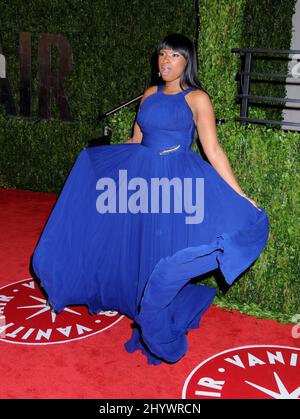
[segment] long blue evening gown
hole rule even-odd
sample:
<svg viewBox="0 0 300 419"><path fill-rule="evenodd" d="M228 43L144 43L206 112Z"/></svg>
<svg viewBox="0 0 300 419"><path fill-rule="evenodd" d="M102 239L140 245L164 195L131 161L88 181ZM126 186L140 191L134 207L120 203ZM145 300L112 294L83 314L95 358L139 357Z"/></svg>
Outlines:
<svg viewBox="0 0 300 419"><path fill-rule="evenodd" d="M269 221L264 207L257 208L244 197L240 195L222 178L214 168L191 149L195 128L191 110L185 98L191 88L176 94L166 94L159 85L157 92L147 97L142 104L137 119L143 133L142 143L126 143L88 148L81 151L76 160L53 209L33 254L33 268L48 296L48 301L59 314L67 305L86 304L91 315L106 310L114 310L133 319L133 332L130 340L124 344L126 351L131 352L141 349L149 364L172 363L178 361L187 351L187 333L190 329L199 327L201 317L212 303L216 293L216 288L196 284L191 279L220 267L226 282L230 284L258 258L268 241ZM168 198L166 190L160 195L158 208L151 205L152 187L151 178L164 178L171 180L177 177L177 187L169 188L171 207L163 210L163 197ZM185 188L184 179L192 179L191 189ZM110 178L106 186L101 186L102 178ZM110 212L101 211L106 204ZM198 210L191 212L196 202ZM198 185L196 190L196 178L200 178ZM194 199L184 198L185 193Z"/></svg>

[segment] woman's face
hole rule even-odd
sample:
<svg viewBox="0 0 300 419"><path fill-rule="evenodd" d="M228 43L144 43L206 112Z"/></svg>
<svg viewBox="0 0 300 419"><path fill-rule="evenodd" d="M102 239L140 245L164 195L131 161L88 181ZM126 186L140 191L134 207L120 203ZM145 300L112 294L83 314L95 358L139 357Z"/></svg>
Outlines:
<svg viewBox="0 0 300 419"><path fill-rule="evenodd" d="M160 49L158 56L158 65L161 76L165 81L172 81L178 79L180 79L185 69L187 62L183 55L178 52L174 50L168 49Z"/></svg>

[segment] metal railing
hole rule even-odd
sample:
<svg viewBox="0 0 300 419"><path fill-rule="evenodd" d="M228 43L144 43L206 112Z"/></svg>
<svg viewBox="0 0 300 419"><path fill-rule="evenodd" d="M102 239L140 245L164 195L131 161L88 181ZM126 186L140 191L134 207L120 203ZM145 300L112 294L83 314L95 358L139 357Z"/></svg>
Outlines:
<svg viewBox="0 0 300 419"><path fill-rule="evenodd" d="M282 79L293 78L294 80L293 84L299 84L294 82L296 79L294 74L271 73L265 72L259 72L251 71L253 64L253 58L256 57L262 59L275 59L268 54L298 54L298 57L288 57L284 60L293 60L297 61L300 60L300 50L280 50L251 48L232 48L231 52L240 54L243 65L242 71L238 72L237 75L240 76L240 88L242 93L237 93L236 98L241 99L240 104L240 116L234 119L242 125L246 125L247 123L251 123L269 125L292 126L300 127L300 122L291 122L285 121L250 118L248 117L249 109L249 101L254 100L264 102L293 103L300 103L300 99L282 98L252 95L250 91L251 89L251 79L253 76L266 78L270 77L273 79ZM264 56L260 56L256 54L267 54ZM296 107L290 107L296 109L300 109ZM291 84L286 81L285 84ZM280 59L280 57L276 57L276 59ZM299 114L299 121L300 119L300 112Z"/></svg>

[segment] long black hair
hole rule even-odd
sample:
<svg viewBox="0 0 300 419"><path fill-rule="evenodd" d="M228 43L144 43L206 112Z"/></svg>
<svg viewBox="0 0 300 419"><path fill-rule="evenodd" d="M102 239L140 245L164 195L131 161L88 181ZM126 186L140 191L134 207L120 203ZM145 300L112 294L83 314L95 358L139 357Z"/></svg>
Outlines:
<svg viewBox="0 0 300 419"><path fill-rule="evenodd" d="M187 64L183 73L180 80L180 86L183 91L183 85L187 85L193 88L202 90L209 94L203 87L198 77L196 48L193 43L189 38L182 34L178 33L174 33L166 36L159 44L156 49L157 56L161 49L170 49L175 51L183 55L187 62Z"/></svg>

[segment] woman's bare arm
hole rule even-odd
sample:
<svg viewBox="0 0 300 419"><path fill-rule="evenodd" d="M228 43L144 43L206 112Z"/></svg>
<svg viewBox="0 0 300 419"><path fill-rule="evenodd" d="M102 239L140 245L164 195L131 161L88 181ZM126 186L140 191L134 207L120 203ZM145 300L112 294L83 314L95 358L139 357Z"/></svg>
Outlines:
<svg viewBox="0 0 300 419"><path fill-rule="evenodd" d="M127 142L137 143L141 143L142 142L143 134L137 122L138 121L135 121L133 131L133 136L126 141ZM139 113L139 110L138 111Z"/></svg>
<svg viewBox="0 0 300 419"><path fill-rule="evenodd" d="M197 90L190 94L189 102L191 106L200 141L204 151L210 163L225 181L238 193L244 196L252 202L256 207L256 202L247 197L239 185L231 167L230 163L222 147L219 142L217 134L216 121L215 113L209 95L203 91Z"/></svg>

